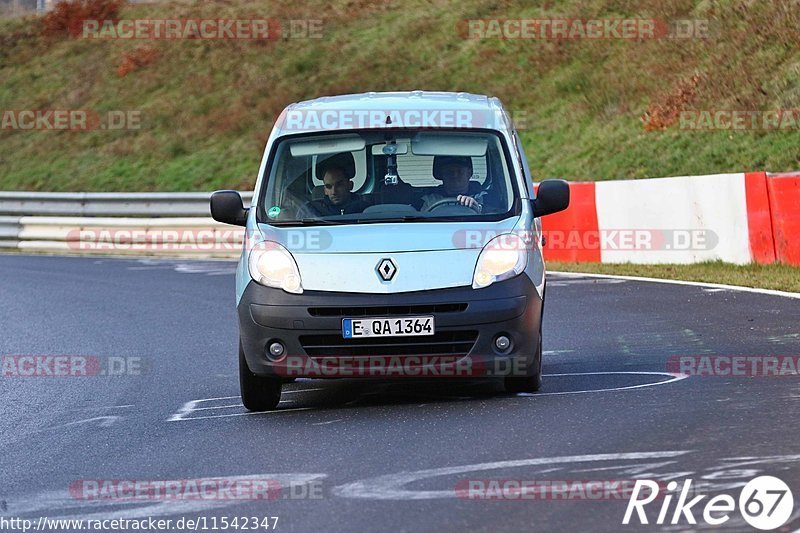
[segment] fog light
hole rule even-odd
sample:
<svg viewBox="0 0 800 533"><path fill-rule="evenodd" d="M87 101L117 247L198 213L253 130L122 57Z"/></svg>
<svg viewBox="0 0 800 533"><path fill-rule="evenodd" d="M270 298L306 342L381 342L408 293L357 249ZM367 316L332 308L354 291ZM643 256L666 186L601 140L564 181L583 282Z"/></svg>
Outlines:
<svg viewBox="0 0 800 533"><path fill-rule="evenodd" d="M279 342L274 342L270 344L268 349L270 358L275 359L281 357L284 353L285 349L283 345Z"/></svg>
<svg viewBox="0 0 800 533"><path fill-rule="evenodd" d="M507 350L510 346L511 342L508 337L504 335L499 335L495 340L495 345L498 350L502 352Z"/></svg>

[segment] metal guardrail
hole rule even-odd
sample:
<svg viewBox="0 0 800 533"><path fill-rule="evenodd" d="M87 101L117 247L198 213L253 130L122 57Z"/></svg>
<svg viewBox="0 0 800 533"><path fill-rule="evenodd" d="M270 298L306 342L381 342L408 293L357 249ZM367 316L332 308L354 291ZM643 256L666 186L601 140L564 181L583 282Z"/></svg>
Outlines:
<svg viewBox="0 0 800 533"><path fill-rule="evenodd" d="M83 217L106 216L145 217L210 217L210 193L42 193L20 192L0 192L0 217L17 216L76 216ZM245 205L249 205L252 199L252 192L242 193Z"/></svg>
<svg viewBox="0 0 800 533"><path fill-rule="evenodd" d="M0 248L16 248L19 240L19 234L21 230L20 217L0 216Z"/></svg>
<svg viewBox="0 0 800 533"><path fill-rule="evenodd" d="M241 251L244 229L215 222L210 216L210 193L56 193L0 192L0 248L51 253L84 254L121 254L220 257L237 257ZM251 202L252 192L240 193L246 206Z"/></svg>

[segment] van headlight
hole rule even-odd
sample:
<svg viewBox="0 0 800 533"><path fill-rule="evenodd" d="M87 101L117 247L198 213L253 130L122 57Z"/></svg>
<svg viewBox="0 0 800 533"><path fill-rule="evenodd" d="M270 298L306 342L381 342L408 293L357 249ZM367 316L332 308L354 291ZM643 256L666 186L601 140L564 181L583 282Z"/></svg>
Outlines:
<svg viewBox="0 0 800 533"><path fill-rule="evenodd" d="M299 294L303 292L300 275L296 262L288 250L278 243L270 241L263 241L254 245L250 252L248 265L251 278L258 283L263 285L282 289L290 293Z"/></svg>
<svg viewBox="0 0 800 533"><path fill-rule="evenodd" d="M525 269L527 262L527 246L524 240L515 234L501 234L489 241L479 255L473 279L472 287L476 289L486 287L495 282L511 278L519 274Z"/></svg>

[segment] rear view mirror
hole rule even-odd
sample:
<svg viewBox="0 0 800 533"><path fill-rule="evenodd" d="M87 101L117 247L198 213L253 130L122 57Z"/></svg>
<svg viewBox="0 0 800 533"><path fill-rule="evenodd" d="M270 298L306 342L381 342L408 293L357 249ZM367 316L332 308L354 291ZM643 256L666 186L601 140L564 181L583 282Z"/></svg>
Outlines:
<svg viewBox="0 0 800 533"><path fill-rule="evenodd" d="M402 142L395 144L378 144L372 145L372 155L404 155L408 153L408 145Z"/></svg>
<svg viewBox="0 0 800 533"><path fill-rule="evenodd" d="M539 217L562 211L568 207L570 199L570 191L568 183L564 180L552 179L543 181L539 184L536 198L533 202L534 208L534 216Z"/></svg>
<svg viewBox="0 0 800 533"><path fill-rule="evenodd" d="M233 225L245 226L249 210L244 208L241 196L237 191L229 190L216 191L211 195L210 206L211 214L215 221Z"/></svg>

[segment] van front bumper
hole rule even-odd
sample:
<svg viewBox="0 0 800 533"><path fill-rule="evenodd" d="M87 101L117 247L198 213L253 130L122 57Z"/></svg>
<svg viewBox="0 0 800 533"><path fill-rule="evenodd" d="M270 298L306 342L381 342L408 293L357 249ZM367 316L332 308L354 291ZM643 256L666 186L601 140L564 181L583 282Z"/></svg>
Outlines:
<svg viewBox="0 0 800 533"><path fill-rule="evenodd" d="M308 291L298 295L250 282L239 301L238 313L242 346L249 370L258 375L288 377L479 377L528 374L530 368L538 368L540 323L542 314L542 301L531 280L523 274L482 289L462 287L393 294L373 294ZM434 316L435 332L434 336L342 338L342 322L343 318L425 316ZM503 352L494 343L499 335L508 337L512 344ZM277 342L285 347L280 357L269 354L270 345Z"/></svg>

